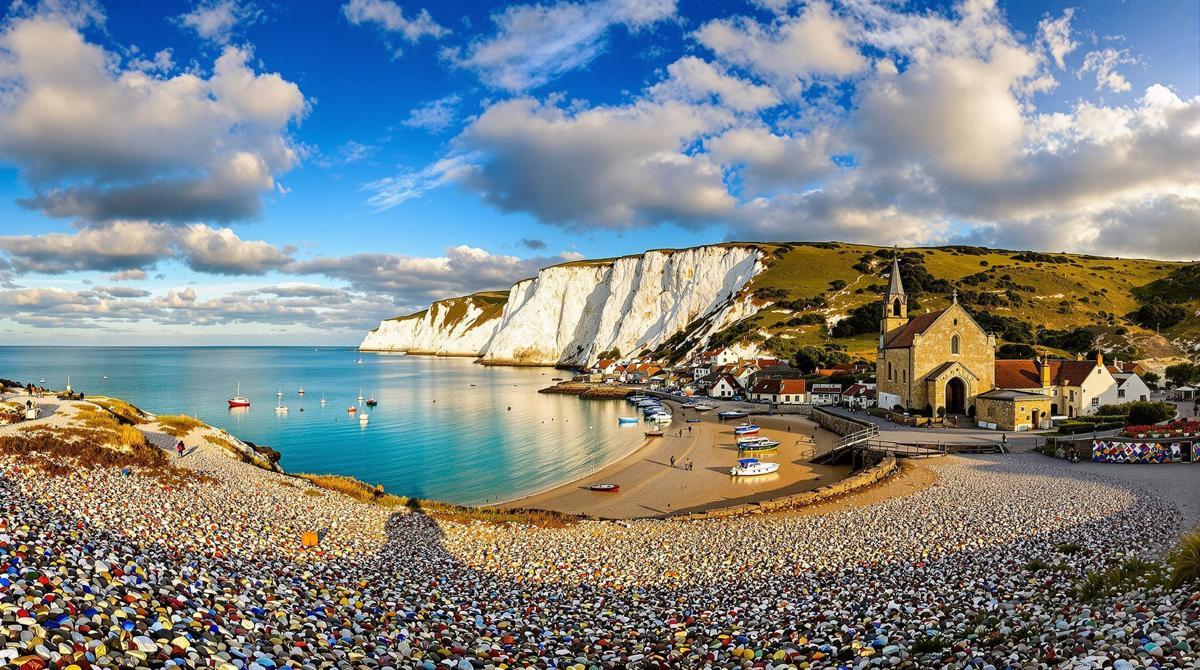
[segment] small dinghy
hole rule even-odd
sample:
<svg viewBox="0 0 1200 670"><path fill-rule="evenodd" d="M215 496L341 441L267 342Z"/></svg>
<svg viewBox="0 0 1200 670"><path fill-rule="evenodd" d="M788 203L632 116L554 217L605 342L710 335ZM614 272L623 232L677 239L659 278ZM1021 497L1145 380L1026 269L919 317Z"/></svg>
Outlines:
<svg viewBox="0 0 1200 670"><path fill-rule="evenodd" d="M647 437L663 437L664 431L660 429L656 430L645 431L644 434Z"/></svg>
<svg viewBox="0 0 1200 670"><path fill-rule="evenodd" d="M618 424L635 424L639 422L639 419L636 417L618 417Z"/></svg>
<svg viewBox="0 0 1200 670"><path fill-rule="evenodd" d="M619 485L612 483L599 483L597 484L593 484L589 486L589 490L600 492L619 492Z"/></svg>
<svg viewBox="0 0 1200 670"><path fill-rule="evenodd" d="M741 436L744 435L754 435L758 433L760 429L760 427L754 424L746 423L735 426L734 431L735 435Z"/></svg>
<svg viewBox="0 0 1200 670"><path fill-rule="evenodd" d="M744 418L748 416L748 412L742 411L731 410L729 411L723 411L718 413L718 418L722 420Z"/></svg>
<svg viewBox="0 0 1200 670"><path fill-rule="evenodd" d="M697 418L689 418L685 420L688 423L699 423L701 420Z"/></svg>

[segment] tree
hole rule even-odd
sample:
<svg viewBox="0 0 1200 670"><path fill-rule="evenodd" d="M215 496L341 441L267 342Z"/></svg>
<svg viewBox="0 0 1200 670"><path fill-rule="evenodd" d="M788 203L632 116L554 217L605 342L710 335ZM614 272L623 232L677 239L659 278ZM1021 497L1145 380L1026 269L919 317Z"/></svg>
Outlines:
<svg viewBox="0 0 1200 670"><path fill-rule="evenodd" d="M1129 403L1129 409L1128 422L1132 425L1151 425L1169 418L1171 415L1164 403L1144 402L1138 401Z"/></svg>
<svg viewBox="0 0 1200 670"><path fill-rule="evenodd" d="M1183 321L1187 316L1187 312L1184 308L1166 303L1159 297L1155 297L1141 306L1132 316L1135 322L1149 329L1168 328Z"/></svg>
<svg viewBox="0 0 1200 670"><path fill-rule="evenodd" d="M1182 386L1187 384L1200 375L1200 366L1193 366L1188 363L1182 363L1169 366L1165 369L1166 378L1175 386Z"/></svg>
<svg viewBox="0 0 1200 670"><path fill-rule="evenodd" d="M1036 357L1037 353L1035 348L1027 344L1017 343L1007 343L997 348L996 357L999 359L1027 359Z"/></svg>
<svg viewBox="0 0 1200 670"><path fill-rule="evenodd" d="M1146 384L1152 388L1156 388L1161 379L1159 375L1152 371L1148 371L1139 376Z"/></svg>
<svg viewBox="0 0 1200 670"><path fill-rule="evenodd" d="M883 309L882 301L875 301L870 303L854 308L849 315L839 321L833 328L831 332L834 337L848 337L865 333L877 332Z"/></svg>

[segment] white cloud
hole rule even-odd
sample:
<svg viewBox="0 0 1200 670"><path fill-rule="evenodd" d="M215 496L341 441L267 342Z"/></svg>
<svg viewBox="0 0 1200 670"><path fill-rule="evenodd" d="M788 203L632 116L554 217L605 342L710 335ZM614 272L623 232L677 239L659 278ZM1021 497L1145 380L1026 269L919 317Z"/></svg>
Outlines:
<svg viewBox="0 0 1200 670"><path fill-rule="evenodd" d="M498 103L488 108L458 139L471 168L461 169L455 179L504 211L530 211L547 223L622 228L666 221L689 225L712 221L730 212L735 202L725 187L721 168L706 155L688 152L688 146L701 137L728 125L731 116L715 107L667 101L659 103L644 102L622 107L598 107L573 111L523 98Z"/></svg>
<svg viewBox="0 0 1200 670"><path fill-rule="evenodd" d="M640 30L675 15L675 0L596 0L579 3L564 0L553 4L519 5L511 6L493 16L498 32L493 36L473 42L463 53L456 49L447 49L443 54L452 64L477 71L485 84L493 88L516 92L538 87L566 73L585 66L606 49L608 31L615 25L622 25L631 30Z"/></svg>
<svg viewBox="0 0 1200 670"><path fill-rule="evenodd" d="M277 188L275 177L298 162L286 130L306 112L306 102L298 87L277 74L257 74L248 64L248 51L226 46L208 78L189 72L161 79L133 67L120 69L118 56L86 41L77 29L62 21L35 17L11 22L0 35L0 143L0 158L17 165L36 193L22 203L54 216L79 217L95 221L129 218L181 221L202 219L231 220L255 215L260 210L262 194Z"/></svg>
<svg viewBox="0 0 1200 670"><path fill-rule="evenodd" d="M402 122L404 126L423 129L433 133L441 133L448 129L456 119L461 98L458 94L452 94L437 99L428 101L412 109L407 119Z"/></svg>
<svg viewBox="0 0 1200 670"><path fill-rule="evenodd" d="M1048 16L1039 21L1038 28L1038 38L1049 52L1059 69L1065 69L1065 56L1078 47L1079 43L1071 38L1071 24L1075 9L1067 8L1059 18L1053 19Z"/></svg>
<svg viewBox="0 0 1200 670"><path fill-rule="evenodd" d="M695 102L705 102L715 96L724 106L740 111L749 112L772 107L779 103L779 98L769 86L755 84L723 72L712 64L699 58L690 56L676 61L668 66L669 78L650 88L649 93L652 97L677 99Z"/></svg>
<svg viewBox="0 0 1200 670"><path fill-rule="evenodd" d="M741 166L747 188L756 194L778 188L792 188L830 174L835 167L830 157L833 153L829 132L820 131L816 134L777 135L764 127L743 127L729 130L704 143L714 160L728 167Z"/></svg>
<svg viewBox="0 0 1200 670"><path fill-rule="evenodd" d="M351 0L342 6L342 13L352 25L372 25L389 35L394 35L411 44L415 44L425 37L438 39L450 34L449 30L435 21L427 9L422 8L416 15L411 18L405 15L403 8L391 0ZM399 54L399 50L393 48L394 53Z"/></svg>
<svg viewBox="0 0 1200 670"><path fill-rule="evenodd" d="M1138 63L1137 59L1132 56L1128 50L1122 49L1105 48L1105 49L1089 52L1085 57L1084 63L1077 72L1077 76L1081 78L1087 73L1094 73L1096 80L1096 91L1102 91L1106 89L1115 93L1128 92L1132 87L1128 80L1116 69L1121 65Z"/></svg>
<svg viewBox="0 0 1200 670"><path fill-rule="evenodd" d="M191 11L176 18L180 25L194 32L202 39L223 45L228 44L233 36L235 28L258 21L262 17L262 13L253 3L236 0L200 0Z"/></svg>
<svg viewBox="0 0 1200 670"><path fill-rule="evenodd" d="M814 1L797 16L781 18L768 26L749 18L719 19L708 22L696 32L695 38L724 61L747 70L777 84L785 90L796 92L806 83L817 77L841 77L857 73L866 68L867 62L851 39L851 31L845 20L833 12L828 4Z"/></svg>

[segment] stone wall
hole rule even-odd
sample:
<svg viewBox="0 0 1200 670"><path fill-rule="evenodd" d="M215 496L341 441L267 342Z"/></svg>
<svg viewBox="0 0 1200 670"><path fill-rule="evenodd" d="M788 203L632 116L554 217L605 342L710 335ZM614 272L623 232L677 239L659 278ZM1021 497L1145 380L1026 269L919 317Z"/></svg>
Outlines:
<svg viewBox="0 0 1200 670"><path fill-rule="evenodd" d="M671 520L692 521L702 519L721 518L746 514L753 514L816 505L859 490L887 479L898 471L898 465L895 456L887 455L874 465L837 482L806 492L755 503L715 509L700 513L676 517Z"/></svg>
<svg viewBox="0 0 1200 670"><path fill-rule="evenodd" d="M871 423L854 419L827 411L818 407L812 410L811 417L821 427L840 436L845 435L872 427Z"/></svg>

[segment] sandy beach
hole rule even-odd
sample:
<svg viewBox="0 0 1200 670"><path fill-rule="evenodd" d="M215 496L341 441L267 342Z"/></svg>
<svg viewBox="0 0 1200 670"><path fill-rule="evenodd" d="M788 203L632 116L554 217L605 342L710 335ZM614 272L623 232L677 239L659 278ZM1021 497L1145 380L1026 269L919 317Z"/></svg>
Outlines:
<svg viewBox="0 0 1200 670"><path fill-rule="evenodd" d="M765 500L815 489L843 478L851 472L847 466L829 466L810 463L811 454L827 451L838 437L799 416L752 417L754 422L762 427L760 434L782 442L776 451L754 455L761 460L780 463L777 473L747 478L730 477L729 470L739 458L732 427L740 421L719 422L715 410L703 413L682 409L680 403L667 400L675 419L664 427L664 437L648 437L637 451L587 476L523 498L505 502L501 506L545 509L610 519L661 518ZM619 493L589 491L588 485L602 482L620 484ZM642 422L626 429L644 432L652 428L652 424ZM700 418L699 423L686 423L688 418ZM694 464L690 470L685 466L689 460Z"/></svg>

